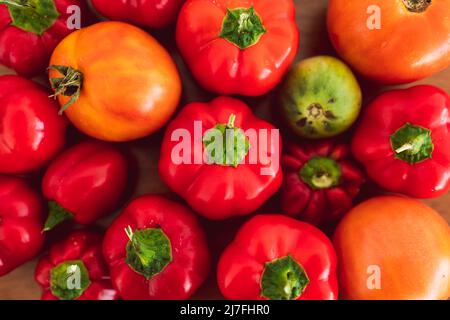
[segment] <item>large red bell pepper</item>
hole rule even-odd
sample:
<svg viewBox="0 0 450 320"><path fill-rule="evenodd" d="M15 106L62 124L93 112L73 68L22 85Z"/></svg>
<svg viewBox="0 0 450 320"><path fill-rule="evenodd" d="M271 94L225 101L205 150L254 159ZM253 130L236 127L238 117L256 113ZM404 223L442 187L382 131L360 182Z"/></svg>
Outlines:
<svg viewBox="0 0 450 320"><path fill-rule="evenodd" d="M132 0L92 0L92 3L95 9L102 15L109 19L117 21L121 21L152 28L163 28L174 22L180 8L184 1L185 0L167 0L163 1L159 0L142 0L138 1Z"/></svg>
<svg viewBox="0 0 450 320"><path fill-rule="evenodd" d="M278 84L289 67L297 53L299 41L299 35L295 19L295 5L293 0L238 0L234 1L224 0L187 0L179 15L176 34L178 47L196 79L208 90L221 94L238 94L250 96L257 96L267 93Z"/></svg>
<svg viewBox="0 0 450 320"><path fill-rule="evenodd" d="M354 198L359 194L361 187L365 181L364 175L353 161L350 149L347 145L329 140L319 142L296 144L288 144L282 158L282 163L284 178L281 194L281 204L284 212L318 226L326 227L335 225L352 206Z"/></svg>
<svg viewBox="0 0 450 320"><path fill-rule="evenodd" d="M115 211L123 198L127 186L128 176L128 164L126 156L113 146L106 143L95 141L87 141L74 146L63 153L54 160L46 171L42 184L43 195L50 200L49 205L50 212L44 230L49 230L65 220L71 219L80 224L87 225L102 217Z"/></svg>
<svg viewBox="0 0 450 320"><path fill-rule="evenodd" d="M160 300L187 299L196 291L209 274L210 256L204 233L192 212L183 206L159 196L147 195L133 201L112 224L105 235L103 250L106 260L110 267L111 277L115 286L124 300Z"/></svg>
<svg viewBox="0 0 450 320"><path fill-rule="evenodd" d="M395 90L384 93L374 100L367 108L353 140L353 152L356 158L364 164L370 177L384 189L418 198L434 198L444 194L450 189L450 99L447 93L436 87L422 85L403 90Z"/></svg>
<svg viewBox="0 0 450 320"><path fill-rule="evenodd" d="M44 241L44 237L42 233L43 223L43 204L39 195L26 184L22 179L4 176L0 176L0 277L8 273L37 255L42 246Z"/></svg>
<svg viewBox="0 0 450 320"><path fill-rule="evenodd" d="M50 249L48 254L40 259L35 270L35 278L38 283L43 289L42 300L114 300L118 299L117 291L112 287L107 266L102 255L101 235L92 231L78 230L72 232L64 239L60 242L53 244Z"/></svg>
<svg viewBox="0 0 450 320"><path fill-rule="evenodd" d="M224 252L220 259L217 274L219 287L225 298L233 300L336 300L338 296L338 289L336 269L337 263L336 253L330 240L319 230L313 226L282 215L260 215L253 218L242 227L234 240Z"/></svg>
<svg viewBox="0 0 450 320"><path fill-rule="evenodd" d="M52 51L63 38L74 30L72 27L77 27L75 21L79 18L83 25L88 18L88 10L84 0L6 0L0 2L0 63L15 70L19 74L24 76L31 77L45 71L48 65ZM76 5L80 10L72 10Z"/></svg>
<svg viewBox="0 0 450 320"><path fill-rule="evenodd" d="M0 76L0 173L11 174L22 174L39 169L48 163L64 146L66 139L67 119L58 115L58 104L50 99L47 92L34 83L18 76L7 75L9 76Z"/></svg>
<svg viewBox="0 0 450 320"><path fill-rule="evenodd" d="M184 198L195 211L212 220L219 220L252 213L266 202L281 187L282 173L280 166L281 138L278 131L270 124L254 116L248 106L238 100L225 97L220 97L209 103L194 103L186 106L168 128L163 141L159 166L159 172L162 179L170 188ZM221 149L216 156L211 148L215 143L215 133L222 134L217 138L224 142ZM228 134L235 139L235 143L228 144L225 140ZM254 133L252 140L250 131Z"/></svg>

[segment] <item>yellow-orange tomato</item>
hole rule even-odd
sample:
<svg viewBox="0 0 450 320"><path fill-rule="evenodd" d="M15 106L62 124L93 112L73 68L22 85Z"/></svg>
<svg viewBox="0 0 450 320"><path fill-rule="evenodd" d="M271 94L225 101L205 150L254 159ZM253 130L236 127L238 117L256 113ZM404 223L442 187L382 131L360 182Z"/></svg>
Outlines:
<svg viewBox="0 0 450 320"><path fill-rule="evenodd" d="M50 64L50 80L61 105L66 107L65 113L75 126L84 133L96 138L109 141L127 141L137 139L152 134L163 126L175 111L181 95L181 83L177 69L168 52L151 36L138 28L125 23L115 22L102 22L72 33L61 42L53 53ZM73 104L67 105L72 98Z"/></svg>
<svg viewBox="0 0 450 320"><path fill-rule="evenodd" d="M338 52L349 64L363 75L367 77L386 84L396 84L412 82L424 78L444 69L450 65L450 5L449 0L359 0L355 1L343 0L330 0L328 10L328 30L334 46Z"/></svg>
<svg viewBox="0 0 450 320"><path fill-rule="evenodd" d="M446 299L450 297L450 229L448 224L437 212L418 201L404 198L391 196L375 198L361 204L353 209L343 220L338 227L334 236L334 240L339 260L339 272L340 288L344 298L360 300L423 299Z"/></svg>

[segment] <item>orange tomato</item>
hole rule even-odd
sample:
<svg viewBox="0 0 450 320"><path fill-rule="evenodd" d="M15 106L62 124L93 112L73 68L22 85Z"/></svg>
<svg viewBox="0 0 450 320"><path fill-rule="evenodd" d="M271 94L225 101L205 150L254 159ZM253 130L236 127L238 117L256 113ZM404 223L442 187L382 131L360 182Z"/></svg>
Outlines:
<svg viewBox="0 0 450 320"><path fill-rule="evenodd" d="M446 299L450 297L450 229L448 224L437 212L418 201L399 197L390 196L372 199L357 206L345 217L338 227L334 236L334 240L339 260L339 278L343 297L347 299L366 300L396 300L425 299L429 300Z"/></svg>
<svg viewBox="0 0 450 320"><path fill-rule="evenodd" d="M170 55L153 37L138 28L125 23L115 22L102 22L72 33L61 42L53 53L50 64L50 80L60 103L71 122L82 132L98 139L117 142L133 140L152 134L163 126L175 111L181 95L181 84L178 71Z"/></svg>
<svg viewBox="0 0 450 320"><path fill-rule="evenodd" d="M328 11L328 30L334 46L338 52L349 64L363 75L379 82L387 84L396 84L412 82L424 78L444 69L450 65L450 5L448 0L360 0L356 1L342 0L330 0Z"/></svg>

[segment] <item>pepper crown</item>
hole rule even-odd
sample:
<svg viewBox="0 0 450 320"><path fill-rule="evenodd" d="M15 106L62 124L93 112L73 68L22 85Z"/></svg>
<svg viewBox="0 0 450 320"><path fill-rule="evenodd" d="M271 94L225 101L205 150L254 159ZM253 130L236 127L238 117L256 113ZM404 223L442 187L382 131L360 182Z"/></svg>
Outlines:
<svg viewBox="0 0 450 320"><path fill-rule="evenodd" d="M169 239L162 229L158 228L150 228L142 230L135 230L134 233L130 226L125 229L125 231L130 240L127 245L126 250L126 263L136 272L142 275L147 279L150 279L164 270L173 260L171 244Z"/></svg>
<svg viewBox="0 0 450 320"><path fill-rule="evenodd" d="M262 293L261 291L262 296L270 300L295 300L299 298L309 284L310 281L303 267L290 256L288 256L274 260L266 264L261 283Z"/></svg>
<svg viewBox="0 0 450 320"><path fill-rule="evenodd" d="M255 45L266 31L260 18L254 9L254 6L249 8L241 8L227 9L227 13L223 21L220 37L225 39L234 44L238 47L243 50L251 46Z"/></svg>

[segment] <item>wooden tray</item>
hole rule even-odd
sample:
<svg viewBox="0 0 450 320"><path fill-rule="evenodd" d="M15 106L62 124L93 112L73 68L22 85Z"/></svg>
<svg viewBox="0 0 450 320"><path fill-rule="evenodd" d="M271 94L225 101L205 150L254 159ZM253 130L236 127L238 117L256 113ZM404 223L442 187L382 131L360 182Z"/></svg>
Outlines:
<svg viewBox="0 0 450 320"><path fill-rule="evenodd" d="M328 39L326 28L326 14L327 0L295 0L297 8L297 20L301 33L301 42L297 60L316 55L336 55ZM149 138L128 144L132 154L136 157L139 170L139 174L137 178L137 186L133 196L149 193L168 193L167 189L158 178L157 169L161 132ZM0 299L40 299L40 290L33 278L36 261L32 261L16 270L10 274L0 279ZM160 33L152 32L171 52L175 58L182 74L184 89L182 107L185 103L195 101L207 101L215 96L203 91L192 79L177 51L174 42L174 31L170 30ZM238 219L219 223L203 222L211 239L212 254L217 258L223 248L232 238L236 230L244 219ZM249 99L243 99L254 108L256 113L270 121L272 113L276 110L276 90L271 94L264 97ZM221 299L220 295L215 284L215 270L213 269L209 279L196 295L195 299ZM439 86L448 92L450 91L450 67L448 69L425 80L420 82ZM438 211L450 222L450 195L448 194L444 197L426 202ZM385 89L377 85L361 80L366 102ZM276 199L270 202L263 210L276 210ZM0 67L0 75L12 72ZM45 82L44 77L37 81Z"/></svg>

